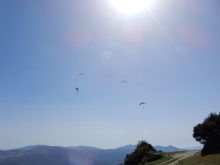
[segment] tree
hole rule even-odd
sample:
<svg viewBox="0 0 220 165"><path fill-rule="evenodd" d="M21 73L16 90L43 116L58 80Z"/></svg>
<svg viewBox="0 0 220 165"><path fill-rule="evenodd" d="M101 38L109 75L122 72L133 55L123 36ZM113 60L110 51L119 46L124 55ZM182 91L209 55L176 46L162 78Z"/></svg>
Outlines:
<svg viewBox="0 0 220 165"><path fill-rule="evenodd" d="M201 154L204 156L209 154L213 154L220 153L220 112L219 115L215 113L210 113L210 115L202 122L204 123L200 123L194 127L193 134L194 139L204 145L203 150L202 148Z"/></svg>
<svg viewBox="0 0 220 165"><path fill-rule="evenodd" d="M152 146L152 145L148 143L144 140L143 141L139 141L135 150L135 151L130 154L127 154L124 160L124 165L134 165L143 164L151 161L156 160L163 157L161 153L157 152Z"/></svg>

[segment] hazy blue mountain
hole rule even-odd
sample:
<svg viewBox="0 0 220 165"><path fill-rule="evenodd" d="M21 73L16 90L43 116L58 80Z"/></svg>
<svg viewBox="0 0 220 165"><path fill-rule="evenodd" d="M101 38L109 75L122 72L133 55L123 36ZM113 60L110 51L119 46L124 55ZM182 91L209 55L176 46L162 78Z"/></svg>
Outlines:
<svg viewBox="0 0 220 165"><path fill-rule="evenodd" d="M42 146L40 145L30 145L28 146L27 146L19 148L13 149L16 150L30 150L39 146Z"/></svg>
<svg viewBox="0 0 220 165"><path fill-rule="evenodd" d="M164 152L171 152L180 151L184 151L188 149L182 149L175 147L171 145L164 147L166 146L162 146L156 145L158 146L153 146L156 150L160 150ZM126 150L130 152L130 153L134 151L136 147L136 145L127 145L120 147L113 149L114 150ZM98 149L98 148L93 147L81 146L77 146L75 147L70 147L68 148L77 149L82 149L86 150L84 149L88 150L95 149L93 150ZM200 149L199 147L198 149Z"/></svg>
<svg viewBox="0 0 220 165"><path fill-rule="evenodd" d="M37 146L33 148L33 146L31 147L23 147L26 149L16 149L4 151L0 151L0 164L3 165L15 165L19 164L28 165L77 165L81 164L86 165L116 165L123 162L124 158L125 158L126 154L130 153L129 151L121 149L100 149L93 147L80 146L78 147L61 147L41 146ZM28 148L32 148L33 149L25 150Z"/></svg>
<svg viewBox="0 0 220 165"><path fill-rule="evenodd" d="M182 151L186 151L186 149L180 149L176 147L170 145L165 147L163 146L158 146L160 145L156 146L152 146L157 150L160 150L164 152L169 152Z"/></svg>
<svg viewBox="0 0 220 165"><path fill-rule="evenodd" d="M64 164L65 161L63 157L63 153L65 156L67 153L66 149L62 147L54 147L42 146L38 146L34 148L29 150L15 150L17 149L12 150L8 150L0 153L0 164L3 165L15 165L19 164L26 165L59 165Z"/></svg>
<svg viewBox="0 0 220 165"><path fill-rule="evenodd" d="M28 165L77 165L81 164L86 165L117 165L123 162L126 155L134 151L136 147L135 145L128 145L113 149L101 149L93 147L84 146L66 147L60 147L41 145L33 145L20 148L9 150L0 150L0 165L15 165L19 164ZM154 146L155 150L160 150L164 152L182 151L183 150L172 146L162 147L164 146Z"/></svg>
<svg viewBox="0 0 220 165"><path fill-rule="evenodd" d="M166 146L162 146L156 145L158 146L153 146L156 150L160 150L164 152L171 152L180 151L184 151L188 149L181 149L170 145L165 147ZM127 146L123 146L115 149L125 149L131 152L133 152L135 150L136 146L137 145L125 145Z"/></svg>
<svg viewBox="0 0 220 165"><path fill-rule="evenodd" d="M123 146L115 149L120 150L127 150L131 152L133 152L135 150L136 146L134 145L125 145L127 146Z"/></svg>
<svg viewBox="0 0 220 165"><path fill-rule="evenodd" d="M87 146L68 146L70 147L66 147L70 149L81 150L86 150L84 149L89 150L99 150L99 148Z"/></svg>
<svg viewBox="0 0 220 165"><path fill-rule="evenodd" d="M101 161L102 162L106 165L107 164L112 165L116 165L123 162L126 155L132 152L134 150L120 148L114 149L101 149L93 147L81 146L77 146L75 147L68 147L68 149L71 149L74 154L76 153L80 153L81 157L85 158L84 159L88 157L88 155L89 155L91 159L95 162L97 160ZM99 163L97 162L93 164L95 165ZM102 165L101 163L100 165ZM75 156L74 157L75 159Z"/></svg>

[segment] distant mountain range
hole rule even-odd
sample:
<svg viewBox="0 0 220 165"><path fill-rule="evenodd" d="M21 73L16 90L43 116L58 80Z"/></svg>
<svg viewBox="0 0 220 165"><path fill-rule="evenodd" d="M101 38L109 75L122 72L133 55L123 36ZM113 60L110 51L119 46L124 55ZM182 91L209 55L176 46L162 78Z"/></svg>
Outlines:
<svg viewBox="0 0 220 165"><path fill-rule="evenodd" d="M161 146L157 145L159 146L154 146L155 149L159 151L160 150L164 152L168 152L181 151L186 151L186 149L180 149L176 147L170 145L166 147L162 146Z"/></svg>
<svg viewBox="0 0 220 165"><path fill-rule="evenodd" d="M84 146L68 147L61 147L41 145L33 145L20 148L9 150L0 150L0 165L15 165L19 164L26 165L119 165L117 164L122 163L126 155L134 151L136 147L135 145L128 145L124 146L114 149L101 149L93 147ZM154 146L155 149L165 152L183 151L186 149L180 149L170 145L166 147L160 146Z"/></svg>

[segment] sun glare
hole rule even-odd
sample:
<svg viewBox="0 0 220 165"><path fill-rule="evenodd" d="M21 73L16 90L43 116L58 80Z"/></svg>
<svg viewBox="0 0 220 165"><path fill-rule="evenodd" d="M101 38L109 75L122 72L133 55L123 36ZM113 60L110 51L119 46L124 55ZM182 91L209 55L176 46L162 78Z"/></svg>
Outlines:
<svg viewBox="0 0 220 165"><path fill-rule="evenodd" d="M118 11L122 12L126 14L131 14L139 12L145 9L149 6L150 2L151 4L153 0L111 0L111 2L118 10Z"/></svg>

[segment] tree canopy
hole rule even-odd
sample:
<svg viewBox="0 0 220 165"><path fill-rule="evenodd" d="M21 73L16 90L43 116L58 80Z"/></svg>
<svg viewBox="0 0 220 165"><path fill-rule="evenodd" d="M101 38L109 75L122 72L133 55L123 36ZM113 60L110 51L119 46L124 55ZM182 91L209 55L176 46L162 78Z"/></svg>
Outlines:
<svg viewBox="0 0 220 165"><path fill-rule="evenodd" d="M144 164L144 163L159 159L163 157L162 154L161 154L154 149L151 144L147 143L144 139L143 141L139 141L135 150L135 151L130 154L127 154L124 160L124 165L133 165Z"/></svg>
<svg viewBox="0 0 220 165"><path fill-rule="evenodd" d="M220 153L220 112L219 115L215 113L210 113L208 117L202 122L204 123L200 123L194 127L193 134L193 136L195 139L197 141L204 145L204 146L201 153L204 156L210 154Z"/></svg>

